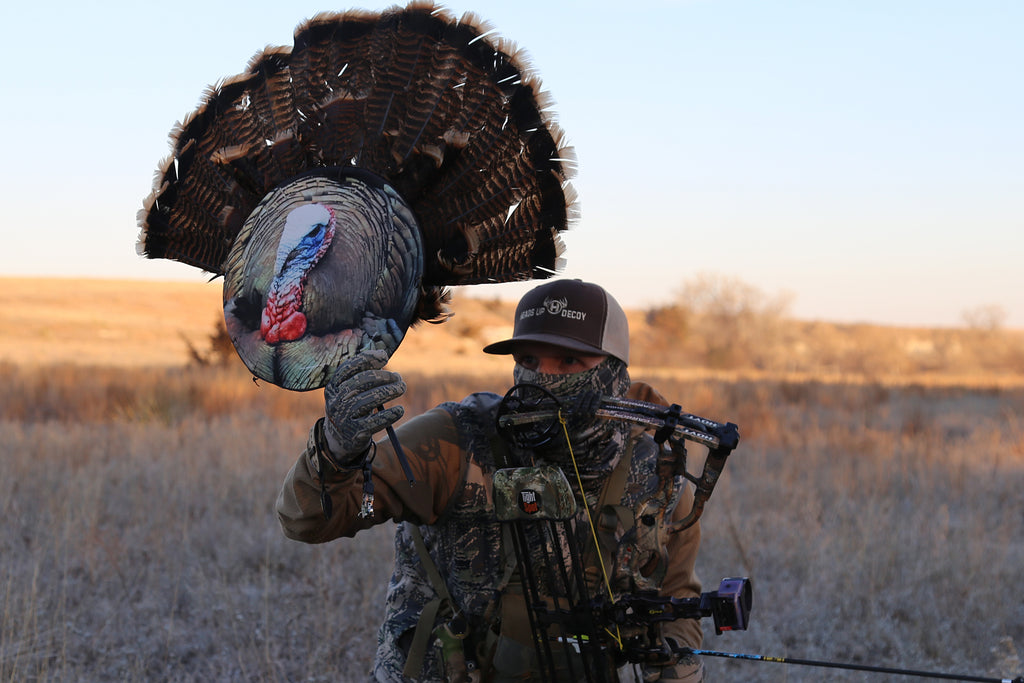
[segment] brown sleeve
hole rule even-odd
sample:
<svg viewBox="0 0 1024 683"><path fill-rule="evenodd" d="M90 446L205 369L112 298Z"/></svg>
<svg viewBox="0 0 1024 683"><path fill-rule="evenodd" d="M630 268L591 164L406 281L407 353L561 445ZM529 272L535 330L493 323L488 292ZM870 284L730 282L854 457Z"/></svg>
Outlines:
<svg viewBox="0 0 1024 683"><path fill-rule="evenodd" d="M414 483L409 484L391 442L386 437L378 441L372 465L373 503L373 518L363 519L358 516L362 505L364 476L361 467L335 469L325 465L326 492L332 500L332 515L326 519L321 503L321 482L311 461L316 455L316 425L311 431L305 450L287 474L276 503L277 516L287 538L310 543L322 543L341 537L350 537L360 530L388 520L433 524L443 512L464 481L468 460L459 445L458 435L450 415L442 409L435 408L397 427L396 433L412 472Z"/></svg>
<svg viewBox="0 0 1024 683"><path fill-rule="evenodd" d="M670 535L667 544L669 559L668 567L661 591L661 595L681 598L701 597L702 586L695 569L701 538L700 521L686 529ZM697 648L701 647L703 634L699 619L679 619L664 623L663 635L674 638L680 646ZM682 519L690 510L693 500L693 491L691 486L687 485L681 496L673 516L673 520Z"/></svg>
<svg viewBox="0 0 1024 683"><path fill-rule="evenodd" d="M668 536L667 547L669 562L666 576L660 593L664 596L684 598L699 597L703 588L696 573L695 566L701 538L700 524L698 522L685 530ZM702 629L698 619L680 619L663 624L663 634L673 638L682 646L699 648L702 642ZM641 380L631 383L627 398L665 406L671 405L656 389ZM673 514L673 521L681 520L690 511L693 501L693 486L687 483Z"/></svg>
<svg viewBox="0 0 1024 683"><path fill-rule="evenodd" d="M655 389L650 385L641 381L631 382L630 387L626 395L627 398L665 406L670 406L669 402Z"/></svg>
<svg viewBox="0 0 1024 683"><path fill-rule="evenodd" d="M696 573L695 565L701 539L701 530L699 521L692 526L670 536L667 545L669 564L661 592L664 596L687 598L701 597L702 585ZM703 632L700 621L695 619L681 619L664 623L662 627L663 636L672 638L682 647L700 648L703 640ZM659 671L660 681L704 681L704 671L702 659L691 655L685 660ZM666 406L670 405L669 401L651 386L643 382L633 382L627 395L628 398ZM691 509L693 502L693 486L688 483L673 514L673 521L681 520Z"/></svg>

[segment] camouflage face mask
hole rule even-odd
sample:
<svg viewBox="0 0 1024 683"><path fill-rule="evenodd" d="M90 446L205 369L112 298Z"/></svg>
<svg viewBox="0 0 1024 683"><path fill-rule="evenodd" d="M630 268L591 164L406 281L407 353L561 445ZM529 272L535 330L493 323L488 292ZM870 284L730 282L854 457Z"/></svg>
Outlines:
<svg viewBox="0 0 1024 683"><path fill-rule="evenodd" d="M608 356L598 365L582 372L569 374L545 374L516 365L513 371L513 378L516 384L533 384L541 387L553 394L571 414L574 405L588 400L588 395L623 397L629 389L630 381L627 367L619 359ZM626 423L601 419L591 414L571 418L567 425L573 453L586 485L587 480L599 480L613 469L621 454L629 428ZM562 433L558 437L536 450L536 455L540 460L561 466L569 464L569 447Z"/></svg>
<svg viewBox="0 0 1024 683"><path fill-rule="evenodd" d="M561 401L569 400L585 392L595 392L605 396L622 397L628 391L630 383L627 367L620 360L608 355L603 361L596 366L582 372L567 374L547 374L528 369L518 364L514 366L513 377L516 384L526 383L538 385L550 392Z"/></svg>

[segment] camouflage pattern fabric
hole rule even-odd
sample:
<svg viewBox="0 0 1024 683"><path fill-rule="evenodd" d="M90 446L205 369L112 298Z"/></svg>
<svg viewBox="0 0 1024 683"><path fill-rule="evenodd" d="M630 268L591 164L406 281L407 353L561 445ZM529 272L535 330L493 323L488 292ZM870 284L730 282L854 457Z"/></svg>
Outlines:
<svg viewBox="0 0 1024 683"><path fill-rule="evenodd" d="M440 619L449 620L453 614L464 619L468 633L464 645L470 666L482 667L483 680L526 680L537 666L528 629L523 634L523 625L528 623L522 604L515 599L517 587L508 585L512 558L507 554L503 528L495 512L492 485L496 464L493 448L495 416L501 398L491 393L474 394L458 403L445 403L439 406L450 414L458 434L460 448L469 462L464 486L435 524L418 526L433 562L444 577L453 605ZM405 681L402 673L415 630L424 607L438 596L419 560L411 535L411 521L397 525L395 544L395 568L388 587L384 620L380 629L373 678L379 681ZM628 510L659 496L665 487L656 475L659 449L650 437L637 429L629 436L628 426L622 437L631 439L634 451L620 505ZM625 449L611 454L601 448L595 467L587 469L587 500L596 505L601 486ZM428 648L418 680L438 682L447 678L438 646ZM530 466L529 453L501 453L504 466ZM617 577L616 589L627 590L634 586L628 577ZM580 511L575 525L581 530L587 527ZM699 624L695 641L687 644L699 646ZM501 600L506 587L509 594Z"/></svg>
<svg viewBox="0 0 1024 683"><path fill-rule="evenodd" d="M570 445L560 432L559 437L530 455L539 464L553 464L564 468L571 478L573 474L570 449L575 456L589 504L594 504L606 477L613 470L624 450L625 439L631 428L625 423L602 420L594 416L575 419L569 426ZM630 379L626 365L619 359L609 356L596 366L585 371L571 374L551 374L541 373L516 365L512 371L515 384L533 384L544 388L561 401L566 402L574 397L587 394L620 397L625 396L630 386Z"/></svg>
<svg viewBox="0 0 1024 683"><path fill-rule="evenodd" d="M534 521L542 519L555 520L571 519L577 512L576 501L564 472L559 468L547 466L545 467L527 467L498 469L493 476L493 488L496 513L499 521Z"/></svg>
<svg viewBox="0 0 1024 683"><path fill-rule="evenodd" d="M490 616L503 583L505 561L502 551L502 530L494 512L490 489L490 478L495 468L494 457L489 444L500 396L480 392L470 396L460 403L446 403L439 406L451 414L459 433L460 447L471 461L463 492L436 524L420 527L424 542L435 564L445 578L453 603L453 609L466 617L472 634L471 642L484 640L488 627L484 616ZM395 568L389 585L385 608L385 618L379 632L377 654L373 674L377 681L403 681L402 673L415 628L424 606L437 596L420 562L410 534L409 522L402 522L397 528L395 542ZM419 680L444 680L437 648L429 648Z"/></svg>

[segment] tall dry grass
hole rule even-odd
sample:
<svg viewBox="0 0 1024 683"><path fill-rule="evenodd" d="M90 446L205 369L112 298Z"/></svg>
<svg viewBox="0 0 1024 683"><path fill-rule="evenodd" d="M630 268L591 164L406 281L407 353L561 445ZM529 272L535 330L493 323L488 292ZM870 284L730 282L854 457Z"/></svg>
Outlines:
<svg viewBox="0 0 1024 683"><path fill-rule="evenodd" d="M711 648L991 676L1024 673L1019 654L1024 641L1024 493L1024 405L1021 391L852 385L790 385L765 383L715 388L714 394L734 395L724 412L749 426L747 438L728 466L729 474L713 498L704 521L705 542L700 564L705 581L739 571L755 580L755 606L751 631L707 640ZM714 665L720 680L881 680L880 676L719 661Z"/></svg>
<svg viewBox="0 0 1024 683"><path fill-rule="evenodd" d="M0 529L0 681L362 681L369 664L392 556L390 527L322 546L306 546L283 539L271 510L280 480L304 443L308 427L323 408L320 392L298 394L254 383L243 373L227 368L100 370L69 366L31 369L0 365L0 508L6 523ZM992 675L1024 674L1019 655L1024 639L1024 389L700 378L657 381L659 389L693 413L740 423L743 440L706 510L699 570L709 590L725 575L749 575L755 583L751 630L716 637L706 624L708 648ZM886 680L877 676L713 659L708 664L717 681ZM505 377L421 376L407 372L409 414L480 388L503 390Z"/></svg>

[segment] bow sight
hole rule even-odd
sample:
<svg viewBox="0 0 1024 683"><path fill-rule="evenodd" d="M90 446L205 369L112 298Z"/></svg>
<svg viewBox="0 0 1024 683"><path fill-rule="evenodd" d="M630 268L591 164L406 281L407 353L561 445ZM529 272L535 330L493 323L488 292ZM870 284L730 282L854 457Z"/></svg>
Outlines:
<svg viewBox="0 0 1024 683"><path fill-rule="evenodd" d="M594 606L612 624L623 626L645 626L678 619L697 619L712 617L717 634L734 630L746 630L752 602L752 585L748 578L726 578L721 581L717 591L702 593L699 598L680 598L661 596L652 592L624 596L612 602L601 599L595 601Z"/></svg>

